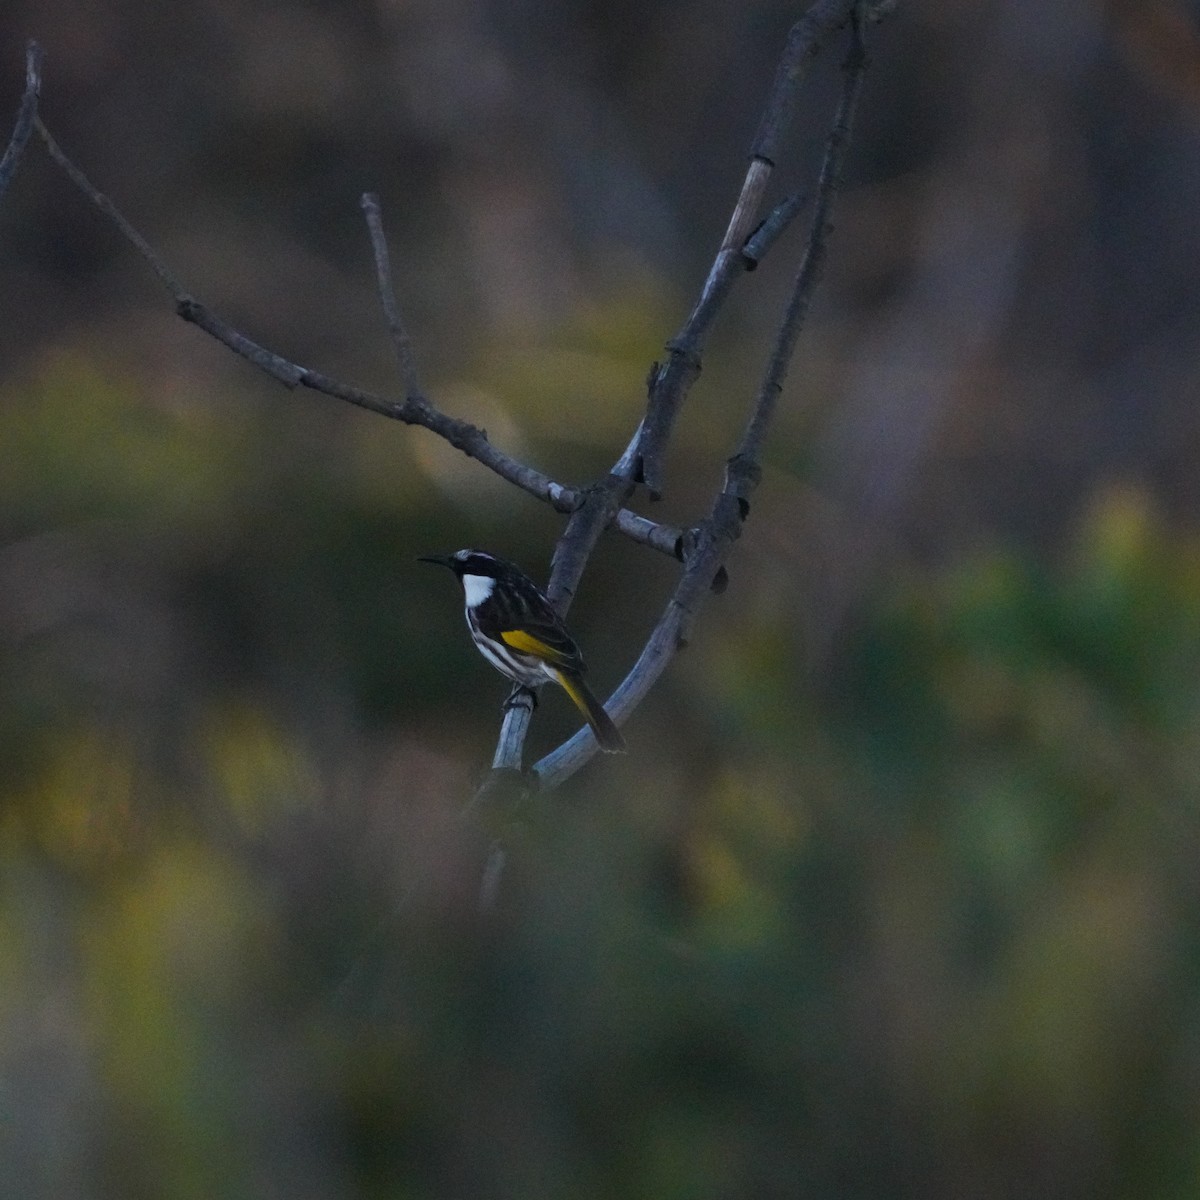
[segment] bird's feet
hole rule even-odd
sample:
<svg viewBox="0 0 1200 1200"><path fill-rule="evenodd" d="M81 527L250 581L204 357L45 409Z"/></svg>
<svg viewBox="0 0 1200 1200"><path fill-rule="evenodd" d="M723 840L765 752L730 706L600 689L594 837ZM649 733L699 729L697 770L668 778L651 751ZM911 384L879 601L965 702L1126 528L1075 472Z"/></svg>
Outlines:
<svg viewBox="0 0 1200 1200"><path fill-rule="evenodd" d="M536 709L538 700L537 691L520 684L514 684L512 689L503 706L503 711L507 712L522 703L524 696L528 698L531 711Z"/></svg>

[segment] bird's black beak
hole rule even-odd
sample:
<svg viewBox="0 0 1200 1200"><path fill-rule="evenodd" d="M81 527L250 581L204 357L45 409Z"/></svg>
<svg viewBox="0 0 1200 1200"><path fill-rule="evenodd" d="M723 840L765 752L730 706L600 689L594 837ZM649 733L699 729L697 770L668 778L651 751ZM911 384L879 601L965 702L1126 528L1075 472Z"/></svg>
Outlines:
<svg viewBox="0 0 1200 1200"><path fill-rule="evenodd" d="M454 560L449 556L439 555L433 556L420 556L417 561L425 562L444 566L453 570Z"/></svg>

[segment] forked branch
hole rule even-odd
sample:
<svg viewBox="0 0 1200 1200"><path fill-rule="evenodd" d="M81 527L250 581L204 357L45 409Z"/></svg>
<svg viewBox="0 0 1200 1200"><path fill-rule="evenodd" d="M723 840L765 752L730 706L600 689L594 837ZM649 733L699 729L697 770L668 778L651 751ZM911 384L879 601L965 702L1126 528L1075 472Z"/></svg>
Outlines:
<svg viewBox="0 0 1200 1200"><path fill-rule="evenodd" d="M756 225L779 143L787 126L806 64L828 37L849 21L854 26L854 48L847 66L847 86L827 149L805 263L771 358L770 385L765 382L750 428L760 432L751 457L735 458L756 477L762 440L823 260L829 213L865 61L862 45L863 0L821 0L792 28L754 145L751 164L724 239L697 302L681 332L667 344L668 360L651 368L646 414L624 454L573 514L556 547L547 595L564 614L598 537L613 512L621 511L640 477L654 497L660 493L661 461L675 416L701 369L701 356L714 322L739 275L754 268L802 208L803 198L788 197ZM723 586L726 545L716 554L706 552L716 515L705 523L688 533L676 552L687 564L675 596L632 671L606 706L618 724L626 719L664 669L680 643L669 631L676 614L691 611L707 589ZM597 745L585 729L533 768L543 787L561 783L593 755ZM511 704L506 712L493 762L496 770L519 769L532 705ZM703 580L699 596L690 597L695 577ZM689 597L686 609L679 607L683 595Z"/></svg>
<svg viewBox="0 0 1200 1200"><path fill-rule="evenodd" d="M663 491L663 462L675 419L701 369L702 354L713 319L739 275L758 260L743 253L760 220L763 202L809 64L830 36L843 27L860 8L862 0L817 0L790 30L751 150L749 166L723 239L699 299L683 330L667 343L668 358L651 380L648 402L639 445L639 475L654 498Z"/></svg>
<svg viewBox="0 0 1200 1200"><path fill-rule="evenodd" d="M826 255L834 200L840 187L845 157L867 62L860 20L854 17L852 44L844 66L845 78L837 114L826 144L806 249L784 313L774 339L764 376L738 447L728 461L724 483L686 558L685 569L660 619L636 663L606 706L616 721L622 721L639 703L689 638L691 625L749 512L749 498L759 480L765 440ZM531 768L542 788L554 788L572 774L597 752L595 740L583 729Z"/></svg>

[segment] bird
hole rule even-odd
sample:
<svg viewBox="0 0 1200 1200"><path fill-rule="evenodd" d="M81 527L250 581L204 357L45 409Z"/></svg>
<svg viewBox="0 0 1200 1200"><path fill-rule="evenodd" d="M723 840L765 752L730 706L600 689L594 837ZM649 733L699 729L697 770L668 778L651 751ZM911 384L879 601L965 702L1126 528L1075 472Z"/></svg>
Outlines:
<svg viewBox="0 0 1200 1200"><path fill-rule="evenodd" d="M449 555L421 556L420 561L445 566L455 574L463 588L467 624L476 647L492 666L517 684L533 689L550 680L560 685L585 718L603 752L620 753L626 750L625 739L584 680L586 668L581 652L551 604L533 581L511 562L479 550L463 549Z"/></svg>

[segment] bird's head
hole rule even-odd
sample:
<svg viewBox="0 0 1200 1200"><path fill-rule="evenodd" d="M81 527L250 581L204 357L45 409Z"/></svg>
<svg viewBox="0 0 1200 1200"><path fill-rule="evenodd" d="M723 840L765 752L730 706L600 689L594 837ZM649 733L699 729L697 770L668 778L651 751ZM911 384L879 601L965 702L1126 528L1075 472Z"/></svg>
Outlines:
<svg viewBox="0 0 1200 1200"><path fill-rule="evenodd" d="M462 549L451 555L422 556L418 561L427 562L447 567L461 579L467 576L494 579L504 574L509 568L507 564L491 555L478 550Z"/></svg>
<svg viewBox="0 0 1200 1200"><path fill-rule="evenodd" d="M496 580L520 573L510 564L482 551L465 549L448 556L423 556L418 560L445 566L454 572L463 586L467 605L470 609L482 603L491 596Z"/></svg>

